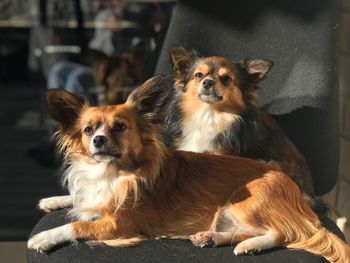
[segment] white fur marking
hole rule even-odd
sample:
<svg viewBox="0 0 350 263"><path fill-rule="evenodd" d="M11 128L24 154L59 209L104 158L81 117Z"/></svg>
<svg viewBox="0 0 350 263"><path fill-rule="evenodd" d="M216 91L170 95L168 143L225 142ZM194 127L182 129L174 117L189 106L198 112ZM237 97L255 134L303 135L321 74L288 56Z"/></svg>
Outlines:
<svg viewBox="0 0 350 263"><path fill-rule="evenodd" d="M54 228L50 230L44 231L37 234L30 238L27 245L28 248L34 249L40 252L49 250L49 249L58 244L68 241L72 241L74 232L73 228L70 223L62 226Z"/></svg>
<svg viewBox="0 0 350 263"><path fill-rule="evenodd" d="M92 155L93 155L101 150L101 149L95 147L94 142L94 138L97 136L106 136L105 129L105 125L101 125L95 132L93 136L91 138L89 145L89 150ZM114 156L104 155L95 155L93 158L98 161L108 163L114 160L115 158ZM102 146L102 149L106 148L104 147L106 146Z"/></svg>
<svg viewBox="0 0 350 263"><path fill-rule="evenodd" d="M101 125L94 133L92 137L91 138L89 145L89 150L91 154L93 154L97 151L96 147L95 147L93 142L95 137L98 136L105 136L105 126L103 125Z"/></svg>
<svg viewBox="0 0 350 263"><path fill-rule="evenodd" d="M128 177L120 174L113 164L109 165L108 163L101 162L94 164L90 164L83 161L74 161L66 172L64 182L67 183L69 191L73 201L73 207L68 213L79 220L92 220L98 218L100 215L96 213L96 209L107 206L114 196L118 188L118 184Z"/></svg>
<svg viewBox="0 0 350 263"><path fill-rule="evenodd" d="M181 141L177 148L180 150L196 152L213 151L213 145L212 143L218 134L222 132L234 122L240 119L240 116L232 113L219 112L212 109L210 105L204 105L199 109L192 115L183 127L183 131Z"/></svg>
<svg viewBox="0 0 350 263"><path fill-rule="evenodd" d="M48 198L45 198L40 200L38 205L40 209L45 211L46 212L50 212L58 209L61 208L71 207L73 205L73 201L71 196L67 195L65 196L56 196Z"/></svg>
<svg viewBox="0 0 350 263"><path fill-rule="evenodd" d="M268 231L267 233L261 236L258 236L247 239L237 244L237 245L234 250L234 254L237 255L247 254L249 252L254 251L259 252L263 250L275 247L281 245L276 235L273 231Z"/></svg>

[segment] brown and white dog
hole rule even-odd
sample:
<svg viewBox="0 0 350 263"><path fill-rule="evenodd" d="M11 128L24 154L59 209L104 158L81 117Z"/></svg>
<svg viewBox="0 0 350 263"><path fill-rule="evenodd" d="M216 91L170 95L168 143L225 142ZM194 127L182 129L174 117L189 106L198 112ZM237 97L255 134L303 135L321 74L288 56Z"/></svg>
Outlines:
<svg viewBox="0 0 350 263"><path fill-rule="evenodd" d="M86 101L66 91L52 89L47 92L47 105L52 116L60 125L58 136L59 146L64 153L68 168L65 175L70 195L40 200L40 207L47 211L63 207L72 206L70 213L77 221L36 234L28 242L28 247L40 251L45 251L60 243L75 240L93 240L110 245L118 246L134 244L144 239L157 238L178 238L189 239L197 246L219 246L235 244L234 253L239 255L279 246L297 249L303 249L324 257L333 262L349 262L350 249L343 241L322 226L317 216L302 197L300 190L294 182L273 165L246 158L171 150L166 148L159 138L159 130L157 126L157 116L143 111L142 104L143 97L131 95L124 105L91 107ZM164 85L163 79L159 77L148 81L140 88L148 90L149 86Z"/></svg>
<svg viewBox="0 0 350 263"><path fill-rule="evenodd" d="M147 91L156 103L148 107L162 114L164 119L164 132L166 145L174 149L197 152L205 152L215 154L225 154L246 157L267 162L273 162L279 165L283 171L297 183L304 193L312 197L315 195L312 178L307 164L303 156L296 147L288 138L276 122L266 113L258 107L258 97L257 93L259 82L264 79L272 66L272 61L260 59L249 59L239 62L219 56L201 57L181 47L174 47L170 48L170 55L175 73L175 81L163 91L157 91L155 86L152 91ZM150 98L147 103L152 104Z"/></svg>

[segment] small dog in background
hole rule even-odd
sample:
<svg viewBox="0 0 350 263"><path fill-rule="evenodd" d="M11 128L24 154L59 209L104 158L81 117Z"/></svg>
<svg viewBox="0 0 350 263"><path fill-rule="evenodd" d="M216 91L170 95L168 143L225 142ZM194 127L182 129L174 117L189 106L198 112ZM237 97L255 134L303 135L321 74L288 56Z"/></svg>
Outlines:
<svg viewBox="0 0 350 263"><path fill-rule="evenodd" d="M85 100L64 90L52 89L47 92L47 104L52 117L59 123L58 144L65 155L68 166L65 177L71 195L40 200L40 207L46 211L72 206L69 214L79 220L36 234L28 240L28 247L40 251L46 251L58 244L75 240L93 240L113 246L131 245L149 238L175 238L190 239L194 245L201 247L211 247L235 244L234 255L239 255L258 252L265 249L281 246L297 249L302 249L324 257L332 262L349 262L350 249L343 241L323 227L317 216L302 197L297 185L273 165L246 158L179 151L167 149L159 139L158 115L145 110L143 100L149 98L133 92L124 105L90 107ZM159 77L147 81L139 90L147 91L156 86L164 86L163 78Z"/></svg>
<svg viewBox="0 0 350 263"><path fill-rule="evenodd" d="M124 102L129 94L136 86L140 84L143 78L144 60L144 55L142 51L127 51L115 54L109 57L102 52L95 50L89 50L88 61L92 68L97 86L101 91L98 97L99 104L108 105L115 104Z"/></svg>
<svg viewBox="0 0 350 263"><path fill-rule="evenodd" d="M175 72L175 87L181 91L174 99L169 112L179 112L175 115L169 114L165 122L166 128L173 137L173 146L178 149L199 152L208 152L216 154L227 154L243 156L276 164L299 185L303 192L312 197L315 195L311 174L304 158L297 148L288 138L274 120L257 106L258 98L257 92L259 82L265 78L272 66L272 61L260 59L247 59L237 63L224 57L199 57L181 47L172 47L169 52ZM176 129L174 123L178 123L179 130Z"/></svg>
<svg viewBox="0 0 350 263"><path fill-rule="evenodd" d="M165 138L168 146L180 150L218 154L243 156L276 164L301 187L302 191L311 197L315 194L311 175L307 164L303 156L296 147L287 137L275 121L257 106L258 98L257 92L259 82L264 79L272 66L272 61L260 59L249 59L238 62L220 56L200 57L182 47L172 47L169 53L175 72L175 83L164 91L156 90L142 91L149 94L147 102L151 111L156 111L164 116Z"/></svg>

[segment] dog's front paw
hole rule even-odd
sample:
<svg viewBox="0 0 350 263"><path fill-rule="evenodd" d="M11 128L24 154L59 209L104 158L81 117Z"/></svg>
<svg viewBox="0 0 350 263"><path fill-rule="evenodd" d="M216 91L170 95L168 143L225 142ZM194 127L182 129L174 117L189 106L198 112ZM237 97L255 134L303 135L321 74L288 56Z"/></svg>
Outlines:
<svg viewBox="0 0 350 263"><path fill-rule="evenodd" d="M50 230L48 230L35 235L30 239L29 240L27 245L29 249L34 249L39 252L42 253L50 249L57 244L50 233Z"/></svg>
<svg viewBox="0 0 350 263"><path fill-rule="evenodd" d="M56 206L58 205L56 199L55 201L54 197L50 197L52 198L45 198L40 200L38 206L40 209L48 213L59 208Z"/></svg>
<svg viewBox="0 0 350 263"><path fill-rule="evenodd" d="M58 209L66 207L71 206L72 201L70 196L54 196L56 197L52 197L41 199L39 202L38 207L42 210L46 212L50 212Z"/></svg>
<svg viewBox="0 0 350 263"><path fill-rule="evenodd" d="M71 226L72 225L67 224L53 229L41 232L35 235L31 238L29 240L27 244L27 247L31 249L35 249L37 251L42 253L50 249L56 245L64 242L72 240L73 236L73 230Z"/></svg>

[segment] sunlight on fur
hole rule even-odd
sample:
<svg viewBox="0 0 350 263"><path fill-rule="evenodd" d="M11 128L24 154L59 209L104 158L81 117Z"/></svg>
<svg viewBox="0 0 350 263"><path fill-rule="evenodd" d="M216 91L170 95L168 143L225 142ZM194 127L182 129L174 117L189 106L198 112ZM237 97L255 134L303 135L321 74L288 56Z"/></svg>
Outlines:
<svg viewBox="0 0 350 263"><path fill-rule="evenodd" d="M350 262L350 249L342 240L321 226L321 222L304 199L297 185L278 168L274 165L246 158L223 155L216 155L173 150L166 148L159 138L159 129L156 117L139 106L143 97L133 96L127 103L113 106L90 107L84 100L64 90L52 89L47 94L48 107L51 114L59 124L59 137L61 148L65 152L67 169L64 179L73 201L73 206L69 212L74 219L71 223L41 232L31 237L28 242L28 248L34 249L40 252L47 251L59 244L76 240L96 241L113 246L124 246L133 245L145 239L176 238L190 239L195 246L208 247L235 245L234 254L239 255L250 253L257 253L262 250L281 246L296 249L302 249L321 256L332 262L341 263ZM143 84L144 89L158 85L164 85L163 77L155 77Z"/></svg>

